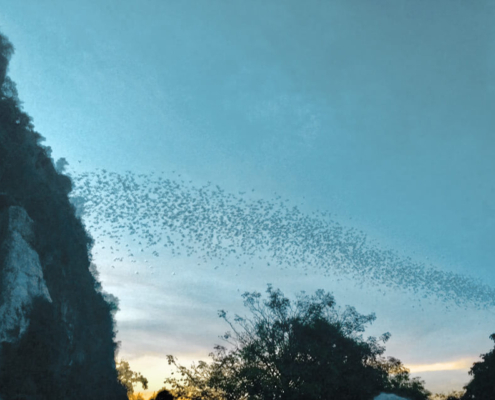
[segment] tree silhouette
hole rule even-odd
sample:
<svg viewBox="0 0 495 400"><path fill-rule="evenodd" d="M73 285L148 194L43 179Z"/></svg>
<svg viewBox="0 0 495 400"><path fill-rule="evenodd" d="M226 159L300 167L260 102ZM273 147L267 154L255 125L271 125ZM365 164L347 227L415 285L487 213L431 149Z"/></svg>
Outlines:
<svg viewBox="0 0 495 400"><path fill-rule="evenodd" d="M140 383L145 391L148 387L148 380L141 373L132 371L128 361L122 360L116 365L118 376L118 378L122 385L126 387L128 396L130 398L132 398L134 391L134 384Z"/></svg>
<svg viewBox="0 0 495 400"><path fill-rule="evenodd" d="M166 389L162 389L156 396L151 398L150 400L174 400L174 396L167 390Z"/></svg>
<svg viewBox="0 0 495 400"><path fill-rule="evenodd" d="M418 378L411 378L409 369L404 366L401 361L393 357L388 357L387 359L381 358L378 362L377 367L385 371L387 375L387 377L384 388L385 392L392 393L401 396L410 400L426 400L432 394L424 388L424 382ZM443 400L453 400L451 399L447 398Z"/></svg>
<svg viewBox="0 0 495 400"><path fill-rule="evenodd" d="M454 390L447 394L442 393L438 394L438 393L431 396L429 400L462 400L462 396L464 395L465 391L456 391Z"/></svg>
<svg viewBox="0 0 495 400"><path fill-rule="evenodd" d="M181 378L168 378L165 382L176 397L187 399L224 399L319 400L328 399L351 400L369 400L382 391L399 387L397 381L389 380L388 365L382 355L385 349L383 345L391 335L387 333L378 338L370 337L365 340L362 335L367 325L375 320L375 315L361 315L351 306L342 311L336 307L333 296L320 290L311 296L301 293L293 303L280 292L269 286L267 291L268 299L262 300L260 292L247 293L243 295L245 305L251 313L250 317L235 316L232 322L225 311L220 311L219 316L227 322L231 330L221 337L228 343L228 347L217 345L211 355L212 363L200 362L189 369L178 364L174 356L169 356L169 363L176 366ZM414 388L409 379L408 371L404 369L401 376L404 384L412 393ZM424 397L414 397L422 400L428 397L420 381L412 381L424 391Z"/></svg>
<svg viewBox="0 0 495 400"><path fill-rule="evenodd" d="M495 348L489 352L481 355L482 361L474 363L469 373L474 378L465 386L466 392L462 398L462 400L491 400L495 399ZM489 337L495 342L495 333Z"/></svg>

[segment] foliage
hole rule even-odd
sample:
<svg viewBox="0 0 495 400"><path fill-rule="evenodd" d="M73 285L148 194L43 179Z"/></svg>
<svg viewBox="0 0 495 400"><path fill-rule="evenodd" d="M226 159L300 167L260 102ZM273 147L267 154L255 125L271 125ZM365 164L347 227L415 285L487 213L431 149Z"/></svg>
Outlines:
<svg viewBox="0 0 495 400"><path fill-rule="evenodd" d="M385 387L385 392L393 393L411 400L427 400L431 394L430 392L425 389L424 382L417 378L411 378L409 369L404 366L401 361L393 357L389 357L386 359L381 359L378 366L386 372L387 377Z"/></svg>
<svg viewBox="0 0 495 400"><path fill-rule="evenodd" d="M69 164L65 158L59 158L55 163L55 171L56 169L57 173L62 174L65 172L67 165L69 165Z"/></svg>
<svg viewBox="0 0 495 400"><path fill-rule="evenodd" d="M199 400L205 399L210 400L222 400L228 398L222 389L215 386L214 381L216 376L221 379L223 379L221 367L213 363L209 364L203 361L199 361L197 365L193 364L190 369L178 364L174 356L169 355L168 358L169 365L175 365L180 378L171 377L165 379L164 383L170 386L172 394L178 399ZM216 357L212 353L211 357Z"/></svg>
<svg viewBox="0 0 495 400"><path fill-rule="evenodd" d="M378 338L370 337L365 340L362 335L367 325L375 320L375 315L361 315L351 306L342 311L336 307L334 297L320 289L312 296L301 293L293 303L280 292L269 286L267 292L268 298L263 300L260 293L247 293L243 295L245 305L252 315L248 318L236 315L232 321L223 310L218 315L227 322L232 330L221 336L230 346L217 345L211 355L212 363L200 362L189 369L178 364L174 356L169 356L169 363L176 367L180 376L166 379L166 383L177 398L196 400L200 399L253 400L258 399L311 400L315 399L368 400L387 388L413 390L419 383L410 380L404 369L389 378L387 368L399 367L396 361L384 365L383 344L391 335L387 333Z"/></svg>
<svg viewBox="0 0 495 400"><path fill-rule="evenodd" d="M149 400L174 400L175 398L169 390L165 389L161 389L158 393L154 394Z"/></svg>
<svg viewBox="0 0 495 400"><path fill-rule="evenodd" d="M128 397L131 399L133 398L134 390L134 384L140 383L145 391L148 387L148 380L141 373L132 371L129 364L126 360L122 360L116 365L118 375L118 379L127 390Z"/></svg>
<svg viewBox="0 0 495 400"><path fill-rule="evenodd" d="M451 392L447 394L440 393L442 394L435 394L430 396L430 400L461 400L463 395L465 394L465 391L452 391L453 392Z"/></svg>
<svg viewBox="0 0 495 400"><path fill-rule="evenodd" d="M474 363L469 373L474 378L465 386L466 392L462 398L462 400L491 400L495 399L495 348L489 352L481 355L482 361ZM495 334L493 334L489 337L495 342Z"/></svg>

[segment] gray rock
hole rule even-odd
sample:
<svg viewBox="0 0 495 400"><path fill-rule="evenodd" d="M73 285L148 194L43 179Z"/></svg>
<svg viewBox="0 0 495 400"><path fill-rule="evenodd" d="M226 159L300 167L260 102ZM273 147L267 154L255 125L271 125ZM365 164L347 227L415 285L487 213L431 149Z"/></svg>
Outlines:
<svg viewBox="0 0 495 400"><path fill-rule="evenodd" d="M42 298L51 303L52 301L44 279L42 269L38 255L31 246L34 240L33 223L23 208L15 206L5 210L0 218L0 228L2 232L0 246L0 343L16 341L21 337L29 325L28 312L32 303L35 298Z"/></svg>
<svg viewBox="0 0 495 400"><path fill-rule="evenodd" d="M0 231L4 237L5 236L12 232L16 232L20 234L24 240L30 244L32 244L34 240L33 222L24 209L24 208L17 206L11 206L3 210L0 214Z"/></svg>

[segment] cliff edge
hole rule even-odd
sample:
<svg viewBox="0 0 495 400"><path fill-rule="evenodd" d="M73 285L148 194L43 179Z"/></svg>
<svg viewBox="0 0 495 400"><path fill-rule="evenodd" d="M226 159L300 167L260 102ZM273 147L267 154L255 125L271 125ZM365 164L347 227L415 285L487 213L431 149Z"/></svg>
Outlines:
<svg viewBox="0 0 495 400"><path fill-rule="evenodd" d="M126 400L126 390L118 383L114 359L116 348L113 315L117 305L106 301L99 284L89 270L91 241L68 198L71 187L70 179L56 171L50 156L50 149L42 145L42 136L36 132L29 116L22 110L14 83L7 77L8 63L14 48L0 33L0 398L10 400L87 399Z"/></svg>

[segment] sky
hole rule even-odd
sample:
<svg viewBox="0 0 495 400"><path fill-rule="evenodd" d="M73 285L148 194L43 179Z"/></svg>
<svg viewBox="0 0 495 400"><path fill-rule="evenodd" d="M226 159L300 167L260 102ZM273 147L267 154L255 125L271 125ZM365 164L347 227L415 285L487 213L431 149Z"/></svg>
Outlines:
<svg viewBox="0 0 495 400"><path fill-rule="evenodd" d="M8 71L35 126L52 149L54 159L66 157L72 176L105 170L120 174L160 174L184 186L185 193L211 182L237 198L247 191L247 201L285 201L306 216L319 211L331 213L333 221L346 228L364 231L373 248L397 252L398 256L495 287L493 244L495 239L494 171L495 81L495 3L488 1L439 0L434 2L393 0L289 1L124 1L0 0L0 29L17 48ZM119 233L120 241L135 249L133 258L111 249L102 224L87 229L95 238L94 259L105 289L119 297L121 310L117 314L119 354L151 380L151 390L159 389L167 370L165 355L174 354L185 364L206 357L226 328L217 317L218 308L242 312L242 291L263 291L270 282L288 295L320 288L333 292L338 304L351 304L364 313L375 312L378 318L369 330L374 334L391 331L387 354L397 356L435 392L461 388L469 379L467 372L472 362L491 348L494 312L468 304L460 307L439 298L421 303L417 292L360 282L345 272L340 281L298 264L283 271L249 259L225 260L219 269L215 259L202 260L202 250L190 256L162 251L157 258L149 247L142 252L127 230ZM101 192L107 205L112 202L112 193ZM113 259L122 256L126 258L112 268ZM151 263L157 273L149 273Z"/></svg>

